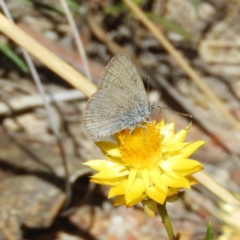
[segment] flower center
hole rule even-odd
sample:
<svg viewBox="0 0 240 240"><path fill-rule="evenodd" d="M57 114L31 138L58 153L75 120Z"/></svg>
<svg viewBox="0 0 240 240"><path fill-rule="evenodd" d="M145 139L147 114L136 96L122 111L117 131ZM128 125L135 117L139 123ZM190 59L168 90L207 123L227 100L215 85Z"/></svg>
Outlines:
<svg viewBox="0 0 240 240"><path fill-rule="evenodd" d="M130 129L126 129L118 133L118 137L121 144L121 148L120 148L122 156L122 161L126 163L130 166L137 169L150 169L156 166L162 158L162 150L161 137L159 131L156 130L156 123L154 122L152 123L141 123L141 126L136 127L130 134Z"/></svg>

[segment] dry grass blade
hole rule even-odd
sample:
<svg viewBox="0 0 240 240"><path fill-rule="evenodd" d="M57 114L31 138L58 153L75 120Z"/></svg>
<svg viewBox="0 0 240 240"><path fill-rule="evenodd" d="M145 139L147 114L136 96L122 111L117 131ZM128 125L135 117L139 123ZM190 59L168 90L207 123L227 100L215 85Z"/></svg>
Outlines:
<svg viewBox="0 0 240 240"><path fill-rule="evenodd" d="M170 54L178 63L187 74L198 86L211 100L219 111L222 113L229 122L233 126L239 131L240 131L240 126L236 119L227 111L225 107L221 102L213 93L204 82L202 82L200 77L183 57L172 45L165 37L157 28L147 17L141 9L134 3L130 0L123 0L124 3L130 8L132 12L134 12L139 19L161 44Z"/></svg>
<svg viewBox="0 0 240 240"><path fill-rule="evenodd" d="M60 0L61 3L65 12L67 18L70 26L71 26L72 32L73 33L77 48L79 53L82 58L85 72L86 75L89 80L92 80L91 76L87 59L85 51L82 43L80 34L79 34L78 30L74 21L70 10L65 0Z"/></svg>
<svg viewBox="0 0 240 240"><path fill-rule="evenodd" d="M206 188L216 196L223 201L228 203L233 206L238 207L239 210L240 208L240 203L238 199L229 192L229 191L222 187L217 183L210 177L205 173L203 172L199 172L195 174L194 175L194 176L197 180L200 183L205 186L206 182L208 186Z"/></svg>
<svg viewBox="0 0 240 240"><path fill-rule="evenodd" d="M27 50L31 55L35 57L50 69L65 80L67 82L73 86L77 89L83 92L85 95L90 96L96 91L96 86L88 80L82 75L69 65L54 54L25 33L18 27L1 14L0 15L0 31L11 39L19 45Z"/></svg>

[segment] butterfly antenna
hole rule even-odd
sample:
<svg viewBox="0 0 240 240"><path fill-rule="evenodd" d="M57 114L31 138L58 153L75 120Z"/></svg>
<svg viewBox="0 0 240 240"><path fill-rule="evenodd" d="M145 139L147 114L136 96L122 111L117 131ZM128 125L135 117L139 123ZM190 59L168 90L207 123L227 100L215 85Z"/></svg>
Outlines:
<svg viewBox="0 0 240 240"><path fill-rule="evenodd" d="M165 110L174 112L185 117L193 118L194 117L190 114L183 113L176 111L174 111L174 110L159 106L155 106L161 109L164 109Z"/></svg>

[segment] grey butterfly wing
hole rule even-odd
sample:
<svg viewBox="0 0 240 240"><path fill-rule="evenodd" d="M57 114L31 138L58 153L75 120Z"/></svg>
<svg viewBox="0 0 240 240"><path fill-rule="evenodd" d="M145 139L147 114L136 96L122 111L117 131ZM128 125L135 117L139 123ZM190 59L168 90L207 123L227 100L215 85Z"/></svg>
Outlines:
<svg viewBox="0 0 240 240"><path fill-rule="evenodd" d="M137 106L135 102L125 96L125 91L119 90L117 94L109 89L101 89L93 95L88 103L85 113L84 122L85 120L85 127L90 135L90 137L94 139L103 137L109 135L113 134L126 128L131 127L144 119L145 117L140 117L142 110Z"/></svg>
<svg viewBox="0 0 240 240"><path fill-rule="evenodd" d="M99 89L107 88L116 89L120 89L124 90L129 97L134 101L140 104L144 107L145 112L148 113L148 105L147 98L143 82L134 64L129 57L125 54L121 53L122 54L118 54L112 58L106 67L100 80Z"/></svg>
<svg viewBox="0 0 240 240"><path fill-rule="evenodd" d="M105 69L99 84L97 92L89 99L84 116L85 126L92 138L98 138L112 134L127 128L136 126L139 122L143 121L150 112L147 101L145 89L142 80L135 67L135 66L127 55L123 54L118 54L109 62Z"/></svg>

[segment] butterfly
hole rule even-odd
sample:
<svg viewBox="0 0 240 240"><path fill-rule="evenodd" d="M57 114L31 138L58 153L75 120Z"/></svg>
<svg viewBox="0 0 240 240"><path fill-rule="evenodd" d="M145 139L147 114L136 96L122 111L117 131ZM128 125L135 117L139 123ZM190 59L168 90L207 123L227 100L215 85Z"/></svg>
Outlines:
<svg viewBox="0 0 240 240"><path fill-rule="evenodd" d="M146 93L142 79L137 70L134 64L126 54L120 53L113 57L109 62L105 68L99 83L97 92L89 98L84 114L85 127L91 138L94 139L101 138L118 132L127 128L133 129L143 121L146 121L147 116L151 113L154 106L148 103Z"/></svg>

